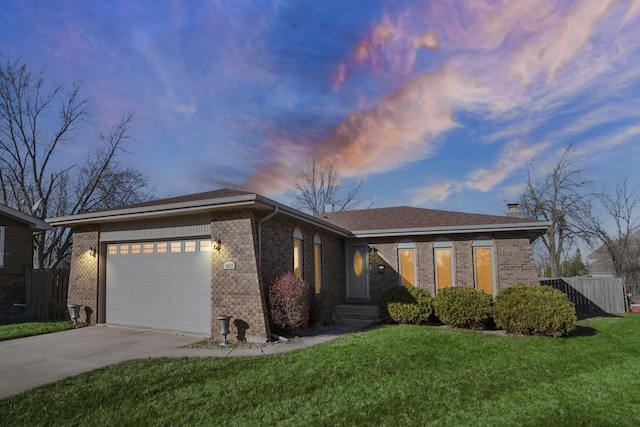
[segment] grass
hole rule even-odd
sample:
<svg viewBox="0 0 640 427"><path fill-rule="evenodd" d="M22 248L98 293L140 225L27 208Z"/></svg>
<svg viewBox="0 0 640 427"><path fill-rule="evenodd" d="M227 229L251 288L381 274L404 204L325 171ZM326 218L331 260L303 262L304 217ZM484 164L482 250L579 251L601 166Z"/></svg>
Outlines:
<svg viewBox="0 0 640 427"><path fill-rule="evenodd" d="M58 321L49 321L15 322L0 322L0 341L49 333L62 331L71 329L71 323L67 320L62 320Z"/></svg>
<svg viewBox="0 0 640 427"><path fill-rule="evenodd" d="M578 333L568 338L514 337L432 327L388 326L343 337L335 341L296 352L258 358L198 359L153 359L129 362L91 372L0 401L0 425L275 425L292 426L305 425L350 426L354 425L459 426L579 426L628 426L640 424L640 401L637 397L640 371L640 316L622 316L581 320Z"/></svg>

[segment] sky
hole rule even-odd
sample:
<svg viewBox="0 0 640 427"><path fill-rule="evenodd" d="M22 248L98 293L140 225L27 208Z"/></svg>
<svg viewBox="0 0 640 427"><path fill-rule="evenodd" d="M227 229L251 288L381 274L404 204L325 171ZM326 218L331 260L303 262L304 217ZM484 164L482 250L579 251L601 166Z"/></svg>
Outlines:
<svg viewBox="0 0 640 427"><path fill-rule="evenodd" d="M506 214L506 202L517 201L525 186L528 164L534 176L542 176L572 142L577 161L597 187L611 188L625 177L635 186L640 176L640 1L597 0L441 1L362 0L186 1L73 1L3 0L0 4L0 52L3 62L20 58L35 70L43 70L47 82L67 85L82 81L82 93L94 99L92 124L101 127L116 123L123 114L134 112L127 152L121 161L146 173L158 197L181 195L227 187L250 190L290 205L290 192L309 159L332 165L344 179L363 180L362 195L369 195L374 208L401 205L491 214ZM82 158L90 153L95 136L85 131L64 146L69 158Z"/></svg>

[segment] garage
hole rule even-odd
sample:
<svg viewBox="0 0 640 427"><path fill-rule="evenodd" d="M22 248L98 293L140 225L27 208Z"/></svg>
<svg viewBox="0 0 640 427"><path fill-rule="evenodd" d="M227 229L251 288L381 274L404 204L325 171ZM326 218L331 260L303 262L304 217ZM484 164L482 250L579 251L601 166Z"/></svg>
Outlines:
<svg viewBox="0 0 640 427"><path fill-rule="evenodd" d="M111 324L178 331L209 336L211 331L211 239L185 239L183 240L119 242L106 244L106 323Z"/></svg>

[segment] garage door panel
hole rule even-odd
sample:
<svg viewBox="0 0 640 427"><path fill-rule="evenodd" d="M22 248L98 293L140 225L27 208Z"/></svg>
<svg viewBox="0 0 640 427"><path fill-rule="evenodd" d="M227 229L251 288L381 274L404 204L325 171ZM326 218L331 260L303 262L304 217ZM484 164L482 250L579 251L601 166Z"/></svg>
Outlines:
<svg viewBox="0 0 640 427"><path fill-rule="evenodd" d="M155 243L151 242L109 244L107 252L106 291L106 323L174 330L210 335L211 326L211 257L209 240L203 240L204 244L198 244L198 240ZM189 252L185 252L183 248L188 248Z"/></svg>

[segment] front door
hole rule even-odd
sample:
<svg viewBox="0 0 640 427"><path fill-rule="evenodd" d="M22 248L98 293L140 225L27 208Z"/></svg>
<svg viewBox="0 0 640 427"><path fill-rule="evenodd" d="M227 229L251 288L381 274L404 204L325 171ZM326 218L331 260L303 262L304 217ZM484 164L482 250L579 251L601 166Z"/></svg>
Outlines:
<svg viewBox="0 0 640 427"><path fill-rule="evenodd" d="M348 263L347 267L348 271L348 276L347 297L353 298L369 299L368 284L367 254L368 252L366 244L361 246L348 246Z"/></svg>

